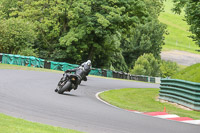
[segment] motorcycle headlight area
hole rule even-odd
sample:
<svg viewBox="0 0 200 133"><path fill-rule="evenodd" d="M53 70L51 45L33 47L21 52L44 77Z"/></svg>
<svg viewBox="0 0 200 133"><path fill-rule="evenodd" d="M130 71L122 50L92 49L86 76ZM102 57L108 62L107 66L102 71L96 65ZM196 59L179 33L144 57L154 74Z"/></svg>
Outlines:
<svg viewBox="0 0 200 133"><path fill-rule="evenodd" d="M77 80L73 77L70 79L73 81Z"/></svg>

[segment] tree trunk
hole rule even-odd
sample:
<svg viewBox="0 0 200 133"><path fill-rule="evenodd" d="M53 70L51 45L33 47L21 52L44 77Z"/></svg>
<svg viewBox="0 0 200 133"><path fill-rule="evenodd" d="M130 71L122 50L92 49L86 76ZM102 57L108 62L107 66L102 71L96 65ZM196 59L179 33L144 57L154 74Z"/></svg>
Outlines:
<svg viewBox="0 0 200 133"><path fill-rule="evenodd" d="M90 48L89 47L89 52L88 59L91 60L92 60L94 55L95 49L92 44Z"/></svg>

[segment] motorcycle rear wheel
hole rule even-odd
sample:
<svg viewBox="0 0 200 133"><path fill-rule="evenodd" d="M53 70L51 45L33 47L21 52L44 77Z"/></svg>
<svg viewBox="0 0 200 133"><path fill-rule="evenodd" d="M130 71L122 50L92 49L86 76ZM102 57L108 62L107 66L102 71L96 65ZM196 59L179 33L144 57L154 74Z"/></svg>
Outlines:
<svg viewBox="0 0 200 133"><path fill-rule="evenodd" d="M70 91L71 84L72 84L69 80L65 85L58 90L58 93L61 94L62 94L66 91Z"/></svg>

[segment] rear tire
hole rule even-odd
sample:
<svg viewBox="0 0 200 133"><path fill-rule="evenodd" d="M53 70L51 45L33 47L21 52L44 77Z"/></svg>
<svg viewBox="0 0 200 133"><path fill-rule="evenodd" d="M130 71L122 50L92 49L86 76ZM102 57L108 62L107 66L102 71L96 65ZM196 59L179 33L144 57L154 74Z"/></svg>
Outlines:
<svg viewBox="0 0 200 133"><path fill-rule="evenodd" d="M58 90L59 95L60 94L62 94L66 91L69 91L71 86L71 82L69 80L63 87Z"/></svg>

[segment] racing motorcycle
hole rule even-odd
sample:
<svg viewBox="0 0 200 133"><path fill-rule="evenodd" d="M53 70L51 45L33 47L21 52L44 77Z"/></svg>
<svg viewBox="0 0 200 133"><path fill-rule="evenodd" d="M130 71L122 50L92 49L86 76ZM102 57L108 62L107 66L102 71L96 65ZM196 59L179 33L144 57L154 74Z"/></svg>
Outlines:
<svg viewBox="0 0 200 133"><path fill-rule="evenodd" d="M66 91L70 92L73 88L74 90L77 89L77 83L79 84L81 77L78 75L70 73L64 73L62 78L61 79L58 83L57 88L56 87L55 92L59 92L57 93L62 94Z"/></svg>
<svg viewBox="0 0 200 133"><path fill-rule="evenodd" d="M58 84L57 88L54 90L60 94L62 94L66 91L71 91L72 89L76 90L78 86L79 84L80 86L81 80L87 81L87 77L86 77L89 73L91 69L91 62L89 59L88 61L83 63L82 65L77 68L66 70ZM74 74L71 73L73 72Z"/></svg>

